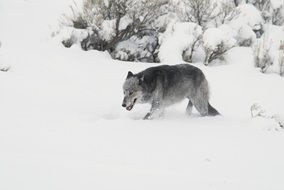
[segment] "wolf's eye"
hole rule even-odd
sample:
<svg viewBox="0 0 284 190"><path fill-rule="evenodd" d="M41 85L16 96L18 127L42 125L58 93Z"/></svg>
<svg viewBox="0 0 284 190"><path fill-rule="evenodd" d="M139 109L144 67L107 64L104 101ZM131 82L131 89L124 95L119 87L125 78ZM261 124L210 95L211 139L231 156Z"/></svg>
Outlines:
<svg viewBox="0 0 284 190"><path fill-rule="evenodd" d="M132 95L133 93L134 92L130 92L129 95Z"/></svg>

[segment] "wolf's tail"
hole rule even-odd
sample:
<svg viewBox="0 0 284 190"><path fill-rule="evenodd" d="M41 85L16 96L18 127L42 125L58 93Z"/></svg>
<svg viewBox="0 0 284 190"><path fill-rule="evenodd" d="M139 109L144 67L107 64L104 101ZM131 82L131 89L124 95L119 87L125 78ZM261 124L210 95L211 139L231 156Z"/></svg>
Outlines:
<svg viewBox="0 0 284 190"><path fill-rule="evenodd" d="M220 115L220 114L214 107L209 104L211 103L208 103L208 114L209 116L213 116Z"/></svg>

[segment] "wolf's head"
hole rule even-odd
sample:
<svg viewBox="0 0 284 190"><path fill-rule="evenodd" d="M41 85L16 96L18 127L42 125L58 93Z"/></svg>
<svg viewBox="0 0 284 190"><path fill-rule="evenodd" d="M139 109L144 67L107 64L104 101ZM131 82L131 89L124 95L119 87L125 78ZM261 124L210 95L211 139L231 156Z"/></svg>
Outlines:
<svg viewBox="0 0 284 190"><path fill-rule="evenodd" d="M124 107L129 111L132 109L136 102L141 102L143 95L142 86L141 86L143 79L144 78L140 78L136 75L129 71L126 79L123 85L123 89L124 97L122 105Z"/></svg>

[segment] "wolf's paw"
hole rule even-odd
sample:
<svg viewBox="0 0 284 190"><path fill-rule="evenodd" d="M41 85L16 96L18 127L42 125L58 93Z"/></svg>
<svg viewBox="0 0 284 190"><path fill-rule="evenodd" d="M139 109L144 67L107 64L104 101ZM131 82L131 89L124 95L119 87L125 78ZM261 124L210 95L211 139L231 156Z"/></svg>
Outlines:
<svg viewBox="0 0 284 190"><path fill-rule="evenodd" d="M151 113L147 113L143 119L144 120L149 120L153 119L152 116L152 114Z"/></svg>

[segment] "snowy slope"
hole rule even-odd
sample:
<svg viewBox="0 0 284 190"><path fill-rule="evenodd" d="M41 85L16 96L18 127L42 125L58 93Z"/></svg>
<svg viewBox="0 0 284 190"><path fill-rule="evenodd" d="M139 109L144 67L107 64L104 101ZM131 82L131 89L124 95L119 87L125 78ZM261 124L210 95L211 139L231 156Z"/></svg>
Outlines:
<svg viewBox="0 0 284 190"><path fill-rule="evenodd" d="M0 72L0 97L1 101L0 112L1 117L0 134L0 189L7 190L45 190L79 189L118 190L152 190L162 189L229 190L251 189L264 190L283 190L284 160L283 146L284 142L284 132L273 120L260 118L251 119L250 106L257 101L272 113L283 115L284 79L277 75L265 75L253 68L253 59L251 50L247 48L234 48L227 55L228 65L205 67L200 64L196 65L205 72L211 87L211 103L222 113L222 117L202 118L196 113L190 117L185 114L186 101L168 109L164 118L150 121L140 120L149 109L149 105L137 105L131 113L122 108L122 85L128 70L136 72L155 65L140 63L121 62L112 60L107 53L92 51L85 52L76 47L69 49L63 48L58 42L50 37L51 28L70 1L18 0L10 1L0 0L0 40L2 44L0 51L0 65L12 66L8 73Z"/></svg>

